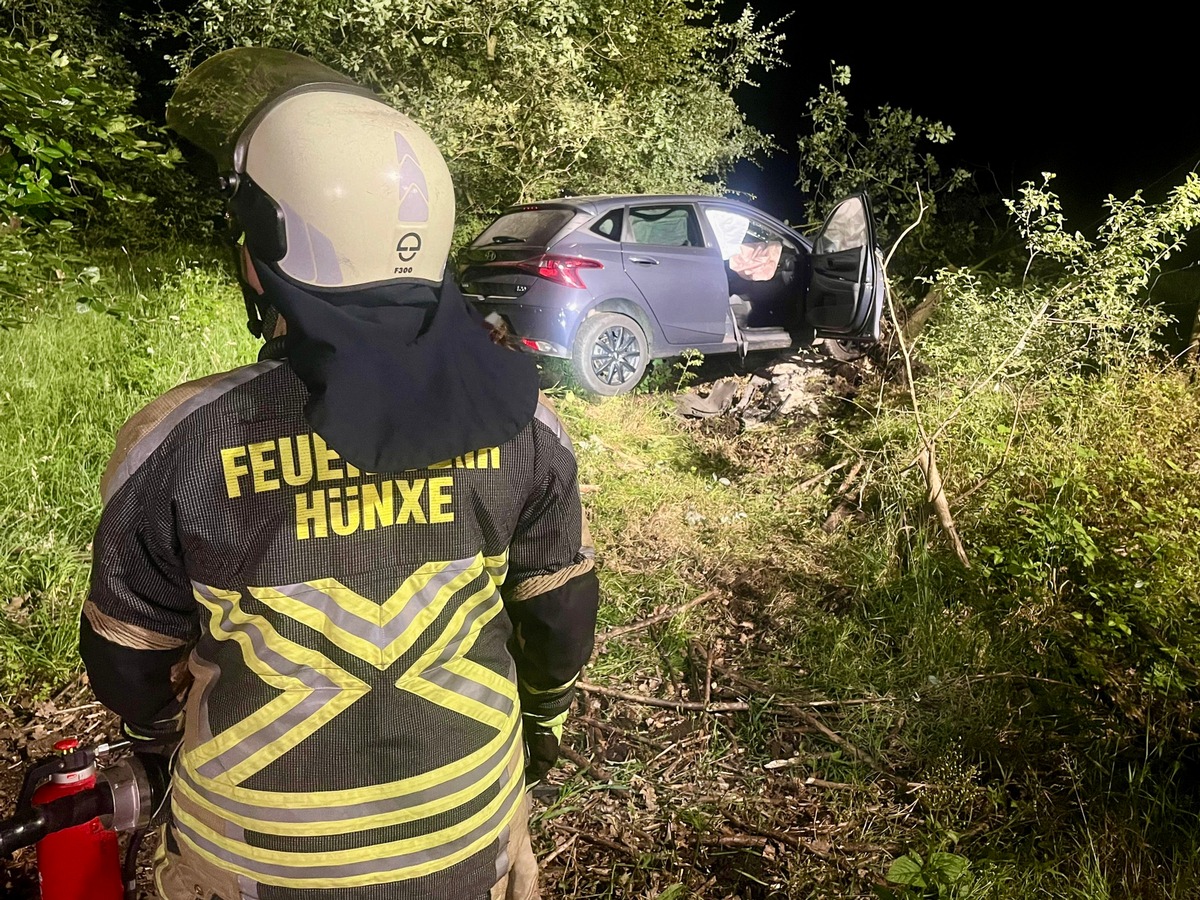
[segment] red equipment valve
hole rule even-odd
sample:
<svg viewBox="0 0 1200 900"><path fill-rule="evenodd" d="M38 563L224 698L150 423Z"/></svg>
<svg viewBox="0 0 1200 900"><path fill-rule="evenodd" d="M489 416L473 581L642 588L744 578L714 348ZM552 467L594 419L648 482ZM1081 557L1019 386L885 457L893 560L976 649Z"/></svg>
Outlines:
<svg viewBox="0 0 1200 900"><path fill-rule="evenodd" d="M42 900L122 900L124 893L118 834L104 827L98 815L87 822L47 834L37 843L36 854ZM58 799L96 788L96 766L92 752L80 751L77 739L66 739L55 743L54 749L69 758L31 797L33 805L44 805Z"/></svg>

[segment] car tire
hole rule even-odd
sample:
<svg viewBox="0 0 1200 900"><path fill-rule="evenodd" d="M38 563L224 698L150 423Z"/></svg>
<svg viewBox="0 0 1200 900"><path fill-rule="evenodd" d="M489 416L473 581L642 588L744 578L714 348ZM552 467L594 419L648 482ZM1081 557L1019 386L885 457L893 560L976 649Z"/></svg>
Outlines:
<svg viewBox="0 0 1200 900"><path fill-rule="evenodd" d="M848 362L858 359L864 355L864 350L862 346L854 342L844 341L833 339L824 339L823 348L826 354L837 361Z"/></svg>
<svg viewBox="0 0 1200 900"><path fill-rule="evenodd" d="M644 376L649 360L649 345L643 330L633 318L615 313L600 313L587 318L577 331L573 347L572 367L576 380L582 388L591 393L602 396L615 396L632 390Z"/></svg>

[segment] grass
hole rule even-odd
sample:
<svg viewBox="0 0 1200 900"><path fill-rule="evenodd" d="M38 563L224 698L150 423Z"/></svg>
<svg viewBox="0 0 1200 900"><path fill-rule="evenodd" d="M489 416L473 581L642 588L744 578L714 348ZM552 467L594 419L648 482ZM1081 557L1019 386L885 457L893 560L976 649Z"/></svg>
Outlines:
<svg viewBox="0 0 1200 900"><path fill-rule="evenodd" d="M1155 687L1138 679L1087 680L1128 660L1110 628L1087 632L1069 614L1081 590L1117 590L1126 570L1095 565L1057 572L1040 551L1064 565L1065 535L1046 530L1076 518L1111 552L1118 546L1158 548L1145 567L1155 594L1121 593L1131 618L1153 608L1163 636L1184 647L1196 601L1195 532L1186 521L1197 504L1197 387L1175 371L1149 371L1134 379L1106 378L1049 392L982 392L939 444L943 472L975 568L961 571L926 517L918 474L910 468L912 418L896 410L887 383L866 384L853 403L831 399L827 414L741 432L728 421L676 419L669 393L646 392L594 403L561 388L551 392L575 445L604 595L600 631L641 623L667 610L679 614L603 642L584 677L591 684L568 727L568 743L594 770L566 761L555 774L558 795L536 808L534 834L550 898L873 897L896 857L951 853L969 863L967 878L933 887L929 896L969 898L1184 898L1198 895L1195 741L1186 735L1193 686ZM76 675L75 627L88 576L89 543L99 510L97 483L120 423L150 398L176 383L253 359L237 293L207 262L165 256L105 261L94 284L63 283L46 290L33 323L0 333L0 363L11 376L0 393L0 499L7 528L0 535L0 686L6 702L27 709ZM928 414L948 411L963 394L933 378L923 388ZM854 514L828 533L821 525L844 498ZM746 706L706 712L669 706L704 702ZM1017 503L1035 501L1045 513L1034 528ZM632 702L605 691L639 695L668 706ZM658 378L670 390L688 373ZM710 590L709 602L683 608Z"/></svg>

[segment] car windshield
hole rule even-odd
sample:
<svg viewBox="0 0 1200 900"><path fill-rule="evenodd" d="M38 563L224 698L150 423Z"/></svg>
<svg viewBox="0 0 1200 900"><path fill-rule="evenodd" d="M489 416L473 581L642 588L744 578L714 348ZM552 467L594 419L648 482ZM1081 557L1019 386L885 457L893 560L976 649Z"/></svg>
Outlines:
<svg viewBox="0 0 1200 900"><path fill-rule="evenodd" d="M473 242L472 246L478 247L490 244L513 243L526 243L546 245L556 232L572 218L573 212L567 209L556 208L552 209L536 209L515 211L503 215L494 222Z"/></svg>

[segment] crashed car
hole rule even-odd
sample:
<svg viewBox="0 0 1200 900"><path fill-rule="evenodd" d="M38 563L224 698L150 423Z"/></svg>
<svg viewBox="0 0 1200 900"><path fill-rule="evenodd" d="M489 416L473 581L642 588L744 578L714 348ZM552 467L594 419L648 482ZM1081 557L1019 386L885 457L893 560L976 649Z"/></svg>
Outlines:
<svg viewBox="0 0 1200 900"><path fill-rule="evenodd" d="M510 333L530 352L569 360L579 385L597 395L627 393L641 380L651 359L673 357L694 349L706 355L792 348L822 338L844 341L877 341L886 286L869 200L860 193L840 202L811 240L784 223L740 201L695 195L614 195L575 197L523 204L503 211L460 255L456 271L461 288L483 314L499 316Z"/></svg>

